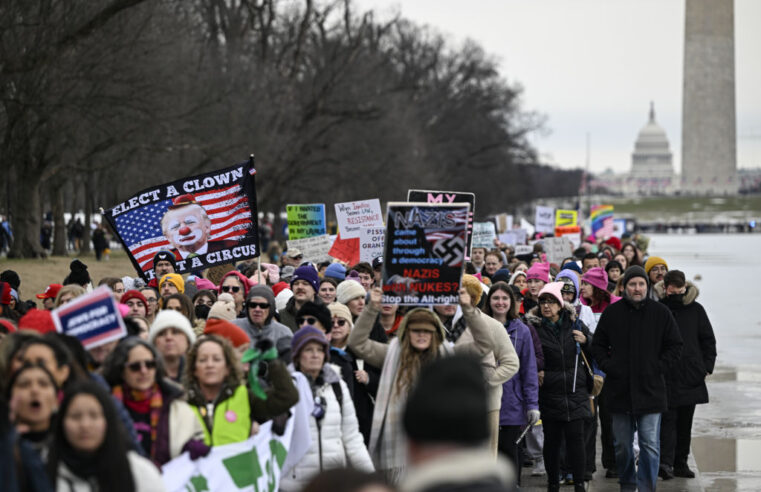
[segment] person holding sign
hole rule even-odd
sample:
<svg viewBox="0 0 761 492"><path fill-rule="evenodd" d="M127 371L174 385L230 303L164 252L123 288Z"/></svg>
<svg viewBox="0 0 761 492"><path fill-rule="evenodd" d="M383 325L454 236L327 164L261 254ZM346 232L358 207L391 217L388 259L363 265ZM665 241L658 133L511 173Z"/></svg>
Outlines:
<svg viewBox="0 0 761 492"><path fill-rule="evenodd" d="M369 450L377 469L383 472L390 483L398 482L408 463L406 446L401 418L408 392L414 386L420 367L438 358L450 354L453 350L445 341L445 329L438 317L428 309L420 307L410 310L401 322L396 336L388 344L370 340L370 334L381 307L382 289L375 287L370 292L370 302L363 310L349 336L349 348L368 364L382 368L374 411ZM466 289L461 288L459 301L465 318L472 330L473 342L461 345L453 349L460 352L470 352L482 356L492 350L492 335L484 323L480 323L475 318L484 315L472 306L471 297Z"/></svg>

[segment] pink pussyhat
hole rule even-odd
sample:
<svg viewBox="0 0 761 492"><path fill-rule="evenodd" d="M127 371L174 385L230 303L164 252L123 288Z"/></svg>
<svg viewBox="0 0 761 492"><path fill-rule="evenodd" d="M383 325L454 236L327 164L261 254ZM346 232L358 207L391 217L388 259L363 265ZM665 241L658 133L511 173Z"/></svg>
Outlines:
<svg viewBox="0 0 761 492"><path fill-rule="evenodd" d="M585 282L602 290L606 291L608 286L608 276L606 272L603 268L599 267L594 267L589 270L584 274L582 275L581 280Z"/></svg>
<svg viewBox="0 0 761 492"><path fill-rule="evenodd" d="M540 298L545 294L555 297L562 307L564 305L564 301L562 295L561 290L564 285L564 282L553 282L549 283L542 288L537 296Z"/></svg>
<svg viewBox="0 0 761 492"><path fill-rule="evenodd" d="M527 280L535 279L540 280L546 283L549 283L549 275L550 265L547 263L536 262L527 270L526 275Z"/></svg>

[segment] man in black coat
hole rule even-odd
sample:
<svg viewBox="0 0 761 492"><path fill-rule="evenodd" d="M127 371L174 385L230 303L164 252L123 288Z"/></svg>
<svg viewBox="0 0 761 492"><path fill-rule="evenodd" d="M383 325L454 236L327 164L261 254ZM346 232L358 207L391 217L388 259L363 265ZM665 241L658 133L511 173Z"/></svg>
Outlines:
<svg viewBox="0 0 761 492"><path fill-rule="evenodd" d="M592 343L592 352L600 367L606 374L605 384L612 416L616 455L616 462L621 490L638 490L642 492L655 490L660 461L659 434L661 414L668 409L665 378L680 357L682 341L677 324L669 309L648 297L649 281L644 269L638 266L632 266L626 270L624 277L624 295L623 300L609 306L600 317ZM638 471L635 467L633 437L635 430L638 434L640 450Z"/></svg>
<svg viewBox="0 0 761 492"><path fill-rule="evenodd" d="M668 393L668 411L663 414L661 426L661 443L660 476L666 480L674 476L694 478L694 473L687 465L687 459L690 450L691 430L696 404L709 403L705 377L713 372L716 356L716 341L712 327L704 308L696 300L699 293L698 287L686 281L684 273L678 270L671 270L665 275L663 287L657 293L662 303L670 309L678 325L684 344L680 360L666 378Z"/></svg>

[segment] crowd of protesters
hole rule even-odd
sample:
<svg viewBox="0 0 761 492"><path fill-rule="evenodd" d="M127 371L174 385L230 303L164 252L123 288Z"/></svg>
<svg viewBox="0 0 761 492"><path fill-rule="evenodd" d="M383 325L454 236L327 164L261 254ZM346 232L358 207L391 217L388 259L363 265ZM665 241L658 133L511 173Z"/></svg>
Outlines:
<svg viewBox="0 0 761 492"><path fill-rule="evenodd" d="M148 284L124 271L96 281L112 290L128 331L124 338L87 349L76 338L57 333L50 311L93 290L96 284L82 261L74 260L65 279L54 279L33 303L22 296L22 277L8 269L0 274L0 450L3 482L8 490L162 490L161 467L186 451L193 460L207 455L212 447L245 441L269 421L273 432L282 433L296 403L306 402L309 408L308 443L299 462L280 477L280 490L324 490L333 482L386 490L462 490L465 483L479 490L510 490L521 484L521 473L545 476L550 492L566 483L581 491L597 470L596 448L599 424L605 477L618 480L622 490L655 491L657 478L695 477L687 464L695 405L709 402L704 378L713 371L716 354L715 339L706 312L697 301L699 289L664 259L647 254L645 242L612 238L604 242L587 241L559 264L548 262L539 241L532 254L516 256L511 248L497 242L493 251L475 247L463 275L458 304L443 307L382 305L381 257L369 264L310 263L295 249L273 256L278 263L241 262L226 269L180 276L174 254L160 250L153 259L155 278Z"/></svg>

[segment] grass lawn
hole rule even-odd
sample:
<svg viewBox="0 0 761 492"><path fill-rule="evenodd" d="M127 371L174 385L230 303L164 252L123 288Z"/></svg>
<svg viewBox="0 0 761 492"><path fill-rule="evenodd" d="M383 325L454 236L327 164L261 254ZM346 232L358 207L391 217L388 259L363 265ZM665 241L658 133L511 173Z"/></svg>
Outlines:
<svg viewBox="0 0 761 492"><path fill-rule="evenodd" d="M640 219L652 219L660 217L670 217L701 214L729 214L736 216L761 217L761 195L753 195L751 196L721 197L655 197L625 198L610 198L606 202L614 205L616 214L630 214Z"/></svg>

